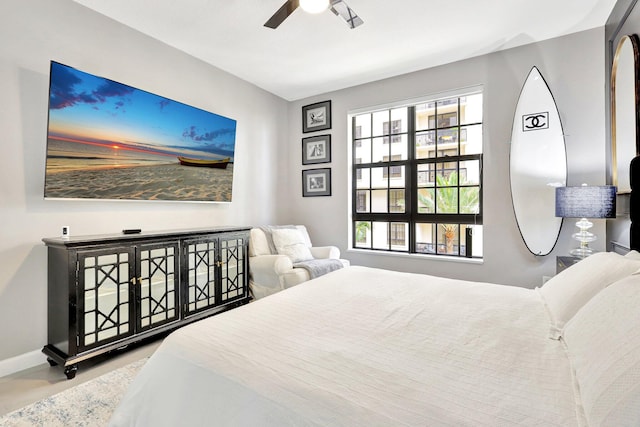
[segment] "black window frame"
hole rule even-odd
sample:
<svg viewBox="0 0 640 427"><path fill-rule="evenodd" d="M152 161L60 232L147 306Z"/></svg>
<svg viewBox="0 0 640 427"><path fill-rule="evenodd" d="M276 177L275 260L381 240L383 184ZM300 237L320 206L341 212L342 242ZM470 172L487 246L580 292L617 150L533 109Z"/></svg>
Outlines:
<svg viewBox="0 0 640 427"><path fill-rule="evenodd" d="M471 93L456 94L443 98L414 103L403 107L407 107L407 131L390 133L391 112L398 106L364 112L351 116L353 132L351 136L352 150L352 214L352 248L386 252L394 252L463 257L472 257L463 248L465 236L464 229L468 226L483 226L483 166L484 136L481 153L462 154L463 135L468 127L479 125L484 128L484 121L461 123L461 98L483 93L479 91ZM418 180L418 167L425 164L431 164L434 172L448 164L454 164L458 177L457 189L458 195L457 212L460 212L460 189L467 187L479 188L478 213L418 213L418 192ZM389 192L398 188L390 185L390 180L394 174L385 173L383 178L387 180L387 213L371 212L372 196L371 175L369 189L357 189L358 178L376 168L384 167L387 171L404 167L404 175L405 207L404 212L392 212L391 196ZM444 118L452 117L448 114L438 112L439 101L445 101L444 105L451 106L451 99L457 99L457 119L455 125L437 127L441 124L436 119L433 127L428 125L428 131L435 131L435 137L433 142L435 157L416 159L416 144L421 136L425 134L425 129L416 129L416 106L435 103L435 113L427 117ZM407 134L407 158L403 160L393 160L364 163L355 163L356 148L361 148L362 140L378 138L382 137L397 144L398 136ZM364 221L369 223L369 230L373 229L373 222L383 222L387 224L387 249L375 248L373 242L364 248L356 239L357 224ZM384 124L383 135L370 135L362 138L360 127L356 125L356 118L363 114L379 113L387 110L390 120ZM457 224L456 253L448 253L437 248L442 244L439 235L439 225ZM398 223L408 224L408 250L393 249L392 224ZM468 185L460 184L464 172L460 164L466 161L478 161L479 171L479 183ZM416 242L416 228L418 224L436 224L436 241L428 244ZM444 131L457 131L457 155L450 155L451 149L447 147L439 148L438 134ZM357 205L358 191L368 191L369 212L360 212ZM425 252L422 248L427 246L434 249ZM391 152L391 144L385 144ZM369 157L373 160L373 151ZM435 182L433 188L439 188Z"/></svg>

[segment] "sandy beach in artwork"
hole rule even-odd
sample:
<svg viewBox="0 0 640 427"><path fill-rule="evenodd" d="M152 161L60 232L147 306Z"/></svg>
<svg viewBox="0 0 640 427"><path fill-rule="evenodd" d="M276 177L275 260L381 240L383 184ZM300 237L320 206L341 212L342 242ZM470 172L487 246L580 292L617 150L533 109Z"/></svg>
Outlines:
<svg viewBox="0 0 640 427"><path fill-rule="evenodd" d="M231 202L232 192L233 164L229 164L226 169L184 166L177 163L100 169L61 171L47 174L45 189L45 198L90 198L140 200L199 201Z"/></svg>

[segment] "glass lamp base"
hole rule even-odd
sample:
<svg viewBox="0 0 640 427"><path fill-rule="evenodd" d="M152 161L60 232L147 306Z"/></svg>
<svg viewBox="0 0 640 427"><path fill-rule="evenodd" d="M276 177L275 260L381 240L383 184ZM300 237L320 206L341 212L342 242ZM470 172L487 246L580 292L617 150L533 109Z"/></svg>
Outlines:
<svg viewBox="0 0 640 427"><path fill-rule="evenodd" d="M569 251L570 254L577 257L584 258L585 258L593 254L594 252L591 248L587 247L581 247Z"/></svg>
<svg viewBox="0 0 640 427"><path fill-rule="evenodd" d="M577 257L584 258L590 256L595 252L588 246L589 242L597 241L597 238L594 234L586 231L594 225L585 218L580 219L576 224L580 231L572 235L573 238L580 242L580 247L574 249L570 251L570 254Z"/></svg>

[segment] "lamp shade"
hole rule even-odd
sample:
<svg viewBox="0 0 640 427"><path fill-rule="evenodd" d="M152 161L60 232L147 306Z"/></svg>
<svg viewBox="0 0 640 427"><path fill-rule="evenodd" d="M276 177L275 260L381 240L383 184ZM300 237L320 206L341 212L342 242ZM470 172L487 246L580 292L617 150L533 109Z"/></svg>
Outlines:
<svg viewBox="0 0 640 427"><path fill-rule="evenodd" d="M616 212L616 186L588 186L584 185L573 187L556 187L556 194L555 217L581 218L615 218Z"/></svg>

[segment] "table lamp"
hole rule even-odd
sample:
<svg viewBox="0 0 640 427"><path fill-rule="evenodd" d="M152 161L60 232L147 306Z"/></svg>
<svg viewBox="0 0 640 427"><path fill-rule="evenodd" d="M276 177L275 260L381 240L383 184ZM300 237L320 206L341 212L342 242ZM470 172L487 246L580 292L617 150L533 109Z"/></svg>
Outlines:
<svg viewBox="0 0 640 427"><path fill-rule="evenodd" d="M568 187L556 187L556 195L555 216L566 218L581 218L577 221L576 225L580 231L571 236L580 242L580 247L570 251L570 254L581 258L585 258L594 252L589 246L589 242L597 240L597 236L587 230L594 225L587 218L615 218L616 210L616 186L588 186L584 183L582 186Z"/></svg>

